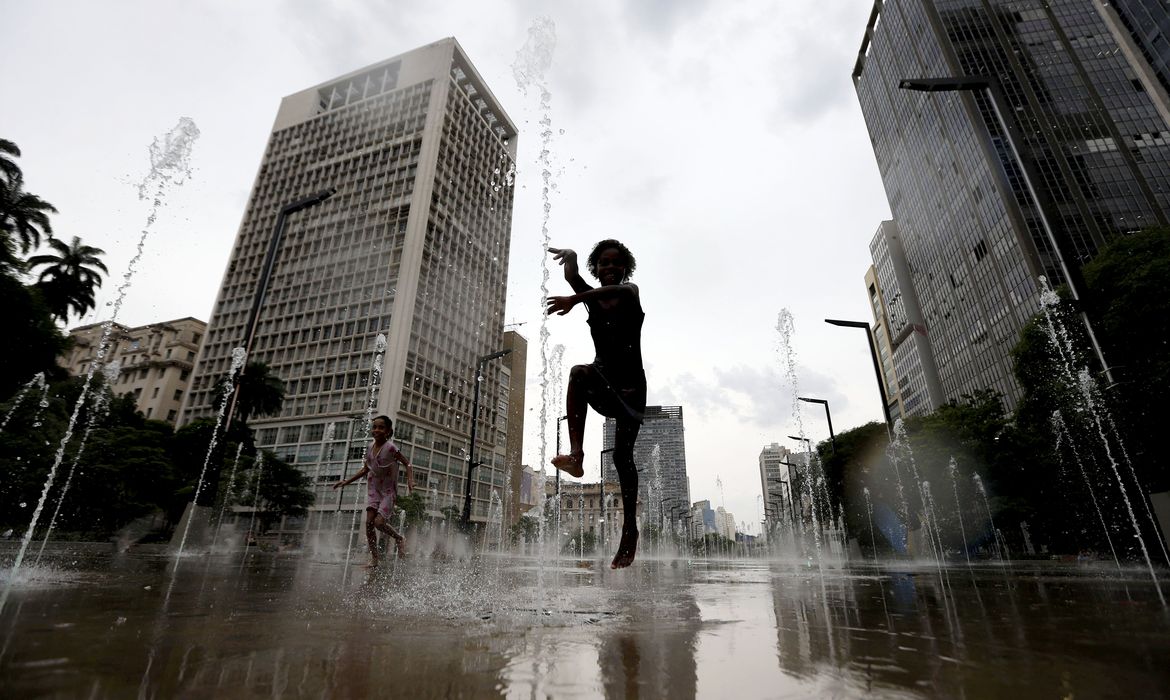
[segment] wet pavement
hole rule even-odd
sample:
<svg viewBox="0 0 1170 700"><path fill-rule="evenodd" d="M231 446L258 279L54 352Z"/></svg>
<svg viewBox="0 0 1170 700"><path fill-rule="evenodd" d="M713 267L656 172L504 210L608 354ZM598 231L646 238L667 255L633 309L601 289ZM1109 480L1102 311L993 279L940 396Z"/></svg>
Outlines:
<svg viewBox="0 0 1170 700"><path fill-rule="evenodd" d="M48 553L41 563L21 571L0 617L0 697L112 697L558 697L673 698L902 697L989 698L1167 697L1170 692L1170 617L1140 569L1127 576L1051 564L936 568L905 565L818 570L791 562L640 559L631 570L612 572L598 562L487 556L459 561L417 557L371 573L311 554L265 553L185 557L179 562L146 549L115 557L108 549L80 546ZM0 549L0 561L10 567L13 551Z"/></svg>

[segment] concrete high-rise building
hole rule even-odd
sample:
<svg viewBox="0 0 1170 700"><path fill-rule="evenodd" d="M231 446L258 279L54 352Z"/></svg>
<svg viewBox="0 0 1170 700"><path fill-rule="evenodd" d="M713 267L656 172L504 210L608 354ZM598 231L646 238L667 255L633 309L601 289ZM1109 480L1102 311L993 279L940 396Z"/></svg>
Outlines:
<svg viewBox="0 0 1170 700"><path fill-rule="evenodd" d="M502 436L505 448L505 461L510 489L506 502L507 509L506 520L515 525L525 511L520 494L523 470L523 430L525 407L527 340L514 330L507 330L503 335L504 348L512 351L501 360L503 364L501 375L501 403L498 407L498 417L504 417Z"/></svg>
<svg viewBox="0 0 1170 700"><path fill-rule="evenodd" d="M1142 0L1069 0L1062 2L987 0L880 0L874 4L853 77L922 317L944 400L992 387L1005 395L1010 408L1020 398L1009 353L1025 323L1038 312L1039 275L1063 284L1062 261L1074 274L1111 238L1168 221L1170 205L1170 127L1166 83L1168 9L1165 3ZM901 89L904 80L921 78L968 78L969 90L924 92ZM877 278L889 290L876 258ZM899 284L903 300L909 287Z"/></svg>
<svg viewBox="0 0 1170 700"><path fill-rule="evenodd" d="M874 318L873 331L880 358L880 368L887 391L891 418L895 419L929 413L944 402L940 381L910 271L896 225L893 221L884 221L869 244L873 263L865 277L867 292Z"/></svg>
<svg viewBox="0 0 1170 700"><path fill-rule="evenodd" d="M232 348L243 345L245 328L279 210L287 204L329 188L337 191L328 200L290 215L276 258L250 353L286 382L286 398L280 416L252 420L258 443L299 466L315 483L318 501L307 528L329 527L338 501L330 483L359 469L369 426L349 417L384 413L396 420L394 439L415 465L415 484L422 488L432 514L449 505L462 509L477 359L505 348L503 325L513 191L510 181L516 154L516 128L457 42L450 37L283 98L225 272L182 420L215 414L213 382L229 370ZM487 361L481 387L472 518L483 521L494 492L504 502L508 475L506 362ZM379 384L372 386L378 335L387 337ZM306 523L285 523L286 531L306 527ZM346 510L355 504L352 496L341 500Z"/></svg>
<svg viewBox="0 0 1170 700"><path fill-rule="evenodd" d="M733 514L725 510L724 506L720 506L716 508L714 516L716 533L723 538L734 541L737 529Z"/></svg>
<svg viewBox="0 0 1170 700"><path fill-rule="evenodd" d="M647 406L644 418L634 449L634 459L639 471L639 500L652 518L659 518L659 508L664 509L666 517L670 517L670 509L685 510L690 501L686 463L683 410L681 406ZM604 481L619 482L612 456L616 431L616 420L607 417L603 430L603 443L602 472Z"/></svg>
<svg viewBox="0 0 1170 700"><path fill-rule="evenodd" d="M764 520L763 533L773 532L780 524L791 522L791 497L789 493L791 474L788 464L792 462L790 451L776 442L764 447L759 455L758 460L763 500Z"/></svg>
<svg viewBox="0 0 1170 700"><path fill-rule="evenodd" d="M175 423L192 379L191 374L199 347L207 330L207 323L188 317L136 327L129 327L114 323L109 341L110 345L106 353L107 363L117 362L121 371L110 387L115 395L131 394L134 398L137 408L146 418ZM60 359L60 364L73 376L85 376L94 360L104 332L104 324L91 324L69 330L72 346Z"/></svg>

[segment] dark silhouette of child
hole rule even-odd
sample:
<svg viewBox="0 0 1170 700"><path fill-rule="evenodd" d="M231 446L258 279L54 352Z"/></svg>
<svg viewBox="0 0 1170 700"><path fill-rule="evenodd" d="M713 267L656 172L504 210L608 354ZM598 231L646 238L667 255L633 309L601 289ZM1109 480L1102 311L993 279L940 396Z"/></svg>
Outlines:
<svg viewBox="0 0 1170 700"><path fill-rule="evenodd" d="M646 383L641 354L640 338L644 316L637 286L628 281L636 266L634 257L621 242L609 238L598 243L589 256L586 266L601 285L595 288L586 283L579 274L576 252L569 249L548 248L563 268L565 278L575 292L572 296L551 296L546 301L548 314L564 315L581 302L588 310L588 320L596 354L593 364L572 366L567 387L567 411L570 452L553 457L553 466L579 478L583 475L583 439L588 405L604 416L616 419L616 430L613 457L621 485L624 517L620 544L610 567L615 569L629 566L635 557L639 535L636 522L638 490L638 478L633 453L646 405Z"/></svg>

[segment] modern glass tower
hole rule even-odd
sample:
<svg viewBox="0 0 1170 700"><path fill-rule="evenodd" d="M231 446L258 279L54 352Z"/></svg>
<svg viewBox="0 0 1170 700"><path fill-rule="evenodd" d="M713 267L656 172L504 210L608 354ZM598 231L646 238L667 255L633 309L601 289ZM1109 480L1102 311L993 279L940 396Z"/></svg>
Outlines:
<svg viewBox="0 0 1170 700"><path fill-rule="evenodd" d="M1150 226L1167 224L1170 207L1170 131L1165 67L1166 4L1140 1L1066 0L1060 2L984 0L878 0L871 14L853 77L905 255L944 397L950 399L985 388L998 389L1013 406L1020 393L1011 371L1010 351L1024 325L1038 310L1038 276L1065 283L1064 267L1074 275L1109 239ZM907 79L958 79L967 89L942 86L930 93L901 89Z"/></svg>
<svg viewBox="0 0 1170 700"><path fill-rule="evenodd" d="M690 502L685 449L683 411L682 406L647 406L641 428L634 447L634 459L639 471L639 501L642 505L642 512L656 524L661 517L670 518L671 509L685 511ZM603 429L603 444L602 473L604 481L618 483L619 479L611 451L615 445L616 421L607 417Z"/></svg>
<svg viewBox="0 0 1170 700"><path fill-rule="evenodd" d="M394 438L415 465L415 485L425 493L432 514L447 506L462 507L477 359L505 348L503 327L517 130L457 42L451 37L283 98L224 275L181 422L215 415L215 384L229 371L232 349L241 345L278 212L288 203L329 188L337 191L330 199L289 216L260 313L250 359L266 362L287 388L280 415L251 420L259 444L301 468L315 484L317 501L309 523L283 523L284 531L331 526L335 511L348 524L352 507L365 507L352 486L340 500L331 483L359 469L368 435L365 414L389 414L396 421ZM506 431L508 391L501 384L501 361L487 362L480 396L472 518L483 521L493 494L506 499ZM380 334L387 338L380 379L373 373Z"/></svg>

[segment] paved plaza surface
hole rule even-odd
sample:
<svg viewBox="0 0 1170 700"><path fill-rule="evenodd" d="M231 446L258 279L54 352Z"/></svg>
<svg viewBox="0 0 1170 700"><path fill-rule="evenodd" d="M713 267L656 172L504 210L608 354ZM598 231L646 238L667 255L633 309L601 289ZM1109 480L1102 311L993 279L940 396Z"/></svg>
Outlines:
<svg viewBox="0 0 1170 700"><path fill-rule="evenodd" d="M146 548L115 556L107 547L76 545L50 549L37 565L22 567L0 617L0 696L16 698L383 697L847 698L856 697L1031 698L1166 697L1170 692L1170 619L1146 572L1119 573L1042 563L943 568L902 564L819 569L797 561L641 559L629 570L613 572L599 560L500 556L436 558L425 554L371 572L313 553L252 553L172 558ZM14 550L0 550L5 586Z"/></svg>

